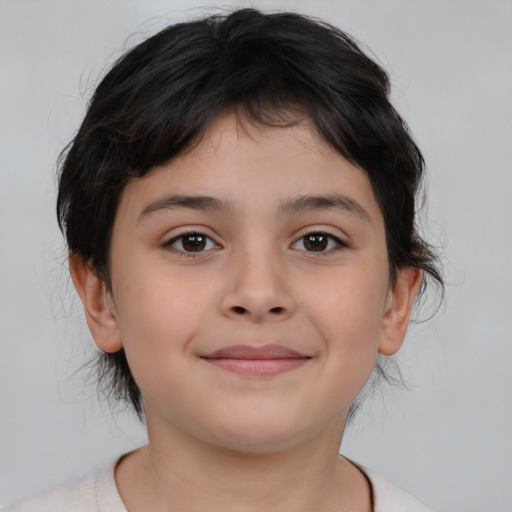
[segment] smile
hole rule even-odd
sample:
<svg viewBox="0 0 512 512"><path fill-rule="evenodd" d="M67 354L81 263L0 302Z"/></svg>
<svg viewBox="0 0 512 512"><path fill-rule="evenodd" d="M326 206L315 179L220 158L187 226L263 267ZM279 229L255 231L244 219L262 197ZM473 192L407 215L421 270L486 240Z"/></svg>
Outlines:
<svg viewBox="0 0 512 512"><path fill-rule="evenodd" d="M245 375L260 376L271 376L286 372L297 368L301 366L311 359L310 357L279 345L269 345L261 347L255 347L243 345L235 345L237 346L226 347L202 357L202 359L215 366L231 372Z"/></svg>

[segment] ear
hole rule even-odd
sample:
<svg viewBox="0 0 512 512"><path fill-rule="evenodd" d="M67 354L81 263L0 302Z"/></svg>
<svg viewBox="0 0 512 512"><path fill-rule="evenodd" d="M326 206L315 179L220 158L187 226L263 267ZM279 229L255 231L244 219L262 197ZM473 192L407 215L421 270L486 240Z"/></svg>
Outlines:
<svg viewBox="0 0 512 512"><path fill-rule="evenodd" d="M78 255L69 255L69 267L74 285L81 299L89 328L94 339L99 348L105 352L110 353L116 352L122 348L122 342L118 326L114 302L111 294L107 289L106 283L98 277L97 273L93 270L91 266Z"/></svg>
<svg viewBox="0 0 512 512"><path fill-rule="evenodd" d="M391 286L386 302L385 310L378 352L384 355L392 355L399 350L403 342L409 324L412 306L416 295L421 285L423 274L422 270L415 267L406 267L399 270L395 281Z"/></svg>

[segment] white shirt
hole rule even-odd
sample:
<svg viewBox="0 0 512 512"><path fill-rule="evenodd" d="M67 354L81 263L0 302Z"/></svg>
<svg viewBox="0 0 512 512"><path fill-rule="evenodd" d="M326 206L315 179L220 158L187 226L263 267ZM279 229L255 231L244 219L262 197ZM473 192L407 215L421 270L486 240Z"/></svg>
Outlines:
<svg viewBox="0 0 512 512"><path fill-rule="evenodd" d="M2 512L128 512L117 489L114 477L114 470L116 462L97 472L92 473L63 485L48 490L3 509ZM374 472L365 468L361 468L367 476L372 487L374 506L374 512L430 512L425 506L404 491L398 488Z"/></svg>

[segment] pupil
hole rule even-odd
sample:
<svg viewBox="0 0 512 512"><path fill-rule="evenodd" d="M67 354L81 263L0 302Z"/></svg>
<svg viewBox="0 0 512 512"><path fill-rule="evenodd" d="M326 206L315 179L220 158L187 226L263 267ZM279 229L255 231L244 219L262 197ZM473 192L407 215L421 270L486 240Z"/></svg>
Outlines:
<svg viewBox="0 0 512 512"><path fill-rule="evenodd" d="M205 237L197 234L188 235L184 238L182 243L185 250L195 252L205 249Z"/></svg>
<svg viewBox="0 0 512 512"><path fill-rule="evenodd" d="M305 245L308 250L317 251L324 250L327 246L328 240L326 236L322 234L314 234L312 235L308 235L305 240Z"/></svg>

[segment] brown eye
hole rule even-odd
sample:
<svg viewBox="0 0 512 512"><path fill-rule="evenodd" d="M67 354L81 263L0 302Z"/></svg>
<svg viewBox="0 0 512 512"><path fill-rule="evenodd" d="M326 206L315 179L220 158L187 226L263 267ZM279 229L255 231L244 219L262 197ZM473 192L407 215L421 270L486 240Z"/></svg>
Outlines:
<svg viewBox="0 0 512 512"><path fill-rule="evenodd" d="M165 245L172 248L181 253L199 253L213 248L218 247L209 236L199 233L187 233L174 238Z"/></svg>
<svg viewBox="0 0 512 512"><path fill-rule="evenodd" d="M328 244L328 237L324 234L319 233L317 234L311 234L304 237L304 246L307 250L312 251L322 251L326 249Z"/></svg>
<svg viewBox="0 0 512 512"><path fill-rule="evenodd" d="M203 250L206 246L206 237L202 235L198 234L193 234L182 237L182 243L181 241L183 247L186 251L195 252Z"/></svg>
<svg viewBox="0 0 512 512"><path fill-rule="evenodd" d="M336 237L327 233L321 232L313 232L301 237L298 241L293 244L292 248L310 252L327 253L339 248L346 247L346 245L343 241Z"/></svg>

